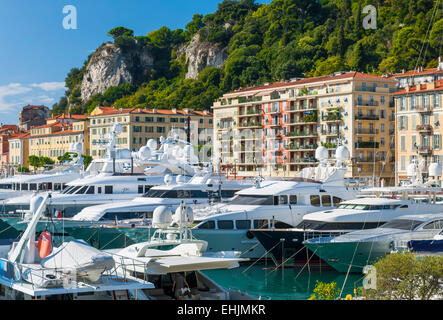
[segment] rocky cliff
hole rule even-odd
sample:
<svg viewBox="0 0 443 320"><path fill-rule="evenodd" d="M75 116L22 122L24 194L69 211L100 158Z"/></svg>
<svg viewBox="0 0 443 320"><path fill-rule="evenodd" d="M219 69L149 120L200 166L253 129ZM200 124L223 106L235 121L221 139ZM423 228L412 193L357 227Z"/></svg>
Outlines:
<svg viewBox="0 0 443 320"><path fill-rule="evenodd" d="M222 48L218 44L200 41L200 35L197 33L191 40L189 44L183 47L179 50L179 54L185 54L188 67L186 75L186 79L197 79L198 75L204 68L208 66L215 67L219 67L223 66L228 56L228 47Z"/></svg>
<svg viewBox="0 0 443 320"><path fill-rule="evenodd" d="M82 101L85 102L92 96L99 93L103 93L109 88L113 86L117 86L123 83L136 83L142 78L143 74L147 74L152 68L154 60L149 46L143 46L137 45L133 48L123 50L112 43L106 43L99 48L91 57L84 73L82 82L80 88Z"/></svg>

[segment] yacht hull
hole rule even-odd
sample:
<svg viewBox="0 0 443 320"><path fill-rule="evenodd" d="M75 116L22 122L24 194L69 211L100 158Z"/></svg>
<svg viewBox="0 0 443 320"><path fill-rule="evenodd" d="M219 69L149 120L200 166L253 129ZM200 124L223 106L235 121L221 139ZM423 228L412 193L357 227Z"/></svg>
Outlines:
<svg viewBox="0 0 443 320"><path fill-rule="evenodd" d="M329 265L339 272L353 272L357 273L362 272L364 267L367 265L371 265L379 259L383 258L392 251L391 243L387 241L355 242L333 242L309 241L304 244L307 247Z"/></svg>

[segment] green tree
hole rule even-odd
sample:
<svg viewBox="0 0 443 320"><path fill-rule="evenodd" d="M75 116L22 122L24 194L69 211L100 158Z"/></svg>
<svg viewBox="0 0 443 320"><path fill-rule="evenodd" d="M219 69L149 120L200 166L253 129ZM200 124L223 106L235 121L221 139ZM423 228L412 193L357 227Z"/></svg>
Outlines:
<svg viewBox="0 0 443 320"><path fill-rule="evenodd" d="M30 155L28 158L28 162L30 166L34 167L34 169L37 169L42 166L41 165L39 157L34 155Z"/></svg>
<svg viewBox="0 0 443 320"><path fill-rule="evenodd" d="M122 36L126 36L133 37L134 33L133 30L121 26L119 27L114 28L107 33L107 35L113 37L115 41L115 39Z"/></svg>
<svg viewBox="0 0 443 320"><path fill-rule="evenodd" d="M443 278L443 256L429 256L419 257L416 253L405 252L403 253L397 253L388 255L374 264L376 271L376 289L367 289L359 288L360 294L368 299L387 300L428 300L435 296L443 294L443 289L441 285Z"/></svg>
<svg viewBox="0 0 443 320"><path fill-rule="evenodd" d="M313 293L310 297L309 300L334 300L338 298L340 293L339 289L337 288L337 284L334 282L328 283L324 283L317 280L316 285L313 291Z"/></svg>
<svg viewBox="0 0 443 320"><path fill-rule="evenodd" d="M22 173L26 173L30 172L29 168L25 166L20 166L22 167L18 167L17 170L18 172Z"/></svg>
<svg viewBox="0 0 443 320"><path fill-rule="evenodd" d="M90 155L83 155L84 163L84 167L85 169L89 166L93 159L92 158Z"/></svg>

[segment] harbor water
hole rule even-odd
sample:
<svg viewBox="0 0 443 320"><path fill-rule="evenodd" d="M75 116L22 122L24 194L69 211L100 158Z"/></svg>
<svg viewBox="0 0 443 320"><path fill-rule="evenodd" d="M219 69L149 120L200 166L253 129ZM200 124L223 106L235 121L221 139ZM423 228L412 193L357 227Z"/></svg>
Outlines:
<svg viewBox="0 0 443 320"><path fill-rule="evenodd" d="M310 270L307 268L292 268L278 269L274 271L272 265L262 263L250 267L247 265L242 265L238 268L229 270L223 269L203 271L204 274L208 276L214 281L226 289L239 290L257 298L276 300L306 300L311 296L315 287L317 280L321 282L328 283L333 282L337 283L337 288L341 291L345 278L346 282L341 297L345 298L348 293L353 295L354 289L362 285L363 278L363 274L349 274L346 279L346 274L336 272L331 269L320 269Z"/></svg>

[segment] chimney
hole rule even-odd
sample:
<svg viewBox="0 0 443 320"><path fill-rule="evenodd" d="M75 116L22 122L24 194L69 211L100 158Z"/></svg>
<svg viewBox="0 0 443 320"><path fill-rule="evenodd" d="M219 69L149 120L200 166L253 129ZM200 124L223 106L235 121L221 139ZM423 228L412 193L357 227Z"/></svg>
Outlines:
<svg viewBox="0 0 443 320"><path fill-rule="evenodd" d="M177 112L177 108L173 108L172 111L175 115Z"/></svg>
<svg viewBox="0 0 443 320"><path fill-rule="evenodd" d="M436 68L440 71L443 70L443 61L442 63L441 58L439 55L438 62L438 68Z"/></svg>

